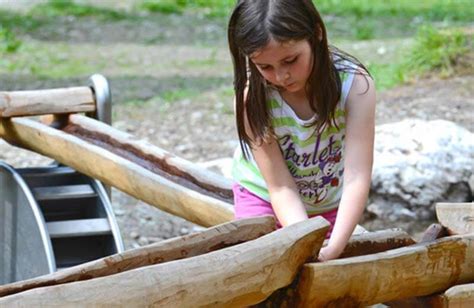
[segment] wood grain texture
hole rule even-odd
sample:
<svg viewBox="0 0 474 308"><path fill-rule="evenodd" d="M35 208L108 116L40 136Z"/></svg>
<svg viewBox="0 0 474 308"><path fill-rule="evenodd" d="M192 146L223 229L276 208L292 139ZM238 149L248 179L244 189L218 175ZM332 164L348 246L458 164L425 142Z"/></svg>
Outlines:
<svg viewBox="0 0 474 308"><path fill-rule="evenodd" d="M35 115L54 114L84 112L92 112L96 110L94 96L92 90L88 87L72 87L71 88L53 89L47 90L25 91L0 92L0 117L30 116Z"/></svg>
<svg viewBox="0 0 474 308"><path fill-rule="evenodd" d="M21 118L4 119L0 118L0 136L10 143L50 157L106 184L113 186L134 197L159 208L167 212L203 226L212 226L233 220L233 206L229 203L205 195L177 184L137 164L97 146L71 135L29 119Z"/></svg>
<svg viewBox="0 0 474 308"><path fill-rule="evenodd" d="M420 244L371 255L329 261L327 262L306 264L302 270L300 282L297 287L299 303L300 307L337 307L338 305L346 307L356 307L418 296L424 296L439 292L457 284L469 282L474 280L474 233L470 235L446 237L433 242Z"/></svg>
<svg viewBox="0 0 474 308"><path fill-rule="evenodd" d="M48 275L0 286L0 297L17 293L34 288L61 284L69 282L85 280L114 274L145 266L196 256L252 240L274 231L276 226L274 218L269 216L255 218L243 219L219 225L209 229L184 236L170 239L142 247L130 250L59 271Z"/></svg>
<svg viewBox="0 0 474 308"><path fill-rule="evenodd" d="M473 283L455 286L447 290L444 294L447 303L447 307L452 308L470 308L474 307L474 278Z"/></svg>
<svg viewBox="0 0 474 308"><path fill-rule="evenodd" d="M385 303L392 308L416 308L420 307L429 308L470 308L474 307L474 283L457 285L450 288L443 293L434 294L432 295L401 300Z"/></svg>
<svg viewBox="0 0 474 308"><path fill-rule="evenodd" d="M447 228L450 234L461 234L474 233L474 203L436 203L436 213L438 220L440 224Z"/></svg>
<svg viewBox="0 0 474 308"><path fill-rule="evenodd" d="M77 305L86 306L112 306L117 305L128 306L205 307L241 307L255 304L265 299L275 290L291 283L302 265L317 254L322 244L329 226L328 222L319 216L278 230L255 240L195 257L144 267L105 277L55 286L39 288L0 298L0 306L12 307L23 306L28 307L49 306L58 306L65 307Z"/></svg>

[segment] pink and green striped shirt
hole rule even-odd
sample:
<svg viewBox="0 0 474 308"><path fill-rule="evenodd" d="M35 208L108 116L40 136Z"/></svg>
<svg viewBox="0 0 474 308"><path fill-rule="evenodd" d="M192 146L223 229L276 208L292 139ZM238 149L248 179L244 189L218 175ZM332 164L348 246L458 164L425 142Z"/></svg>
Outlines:
<svg viewBox="0 0 474 308"><path fill-rule="evenodd" d="M267 94L268 99L267 104L271 111L272 125L286 164L298 187L299 193L309 215L324 213L337 207L342 193L342 181L344 169L345 108L345 103L352 84L354 73L340 71L342 85L341 98L336 108L335 119L337 126L323 126L319 132L315 133L314 127L308 127L309 123L313 122L316 116L308 120L303 120L299 118L288 104L284 100L276 89L268 87ZM269 202L270 198L267 186L250 151L250 160L245 160L239 146L234 155L232 173L235 181L256 195Z"/></svg>

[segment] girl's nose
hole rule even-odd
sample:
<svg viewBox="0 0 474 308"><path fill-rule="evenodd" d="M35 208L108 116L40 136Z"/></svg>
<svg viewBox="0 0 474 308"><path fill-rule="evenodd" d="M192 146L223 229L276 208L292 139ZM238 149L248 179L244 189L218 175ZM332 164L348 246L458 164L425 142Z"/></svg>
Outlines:
<svg viewBox="0 0 474 308"><path fill-rule="evenodd" d="M290 75L288 71L286 70L279 70L277 73L276 80L277 78L278 83L284 83L289 79Z"/></svg>

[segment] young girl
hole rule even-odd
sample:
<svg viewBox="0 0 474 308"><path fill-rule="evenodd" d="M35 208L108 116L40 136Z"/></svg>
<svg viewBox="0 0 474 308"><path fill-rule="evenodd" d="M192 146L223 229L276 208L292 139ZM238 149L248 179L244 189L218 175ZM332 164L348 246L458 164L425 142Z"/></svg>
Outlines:
<svg viewBox="0 0 474 308"><path fill-rule="evenodd" d="M319 257L321 261L337 258L344 248L363 212L369 191L373 153L375 98L374 84L365 67L354 58L328 45L325 27L321 18L311 0L239 0L233 12L228 27L229 48L233 57L236 117L240 145L234 156L233 173L236 183L233 188L236 218L240 218L270 214L275 215L280 226L286 226L320 214L330 222L332 232L327 246L321 249Z"/></svg>

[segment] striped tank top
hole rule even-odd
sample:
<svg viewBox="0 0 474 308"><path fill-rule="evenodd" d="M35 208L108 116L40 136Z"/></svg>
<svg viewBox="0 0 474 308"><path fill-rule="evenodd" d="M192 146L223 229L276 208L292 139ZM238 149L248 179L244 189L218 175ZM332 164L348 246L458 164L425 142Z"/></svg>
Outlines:
<svg viewBox="0 0 474 308"><path fill-rule="evenodd" d="M337 208L342 192L342 183L344 168L345 108L345 104L355 73L339 71L342 83L341 98L336 108L335 115L335 125L329 126L325 125L316 133L314 127L308 127L309 123L313 122L316 116L308 120L303 120L298 117L293 110L284 100L278 91L273 88L267 88L267 105L270 110L272 126L287 166L296 183L301 198L306 208L308 215L320 214ZM271 202L267 186L249 149L249 160L245 160L239 146L234 153L232 171L233 178L237 183L264 200ZM355 68L353 64L345 62L342 64Z"/></svg>

